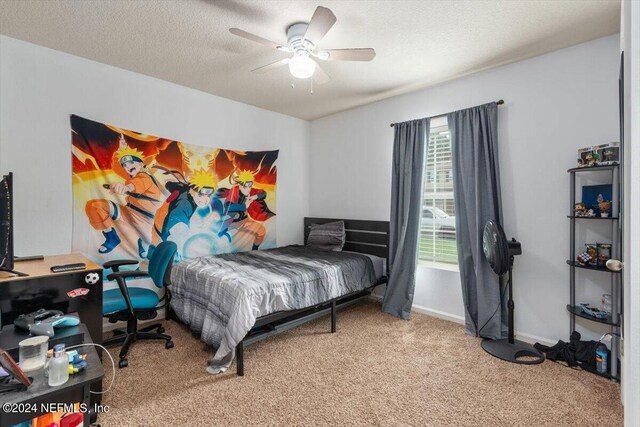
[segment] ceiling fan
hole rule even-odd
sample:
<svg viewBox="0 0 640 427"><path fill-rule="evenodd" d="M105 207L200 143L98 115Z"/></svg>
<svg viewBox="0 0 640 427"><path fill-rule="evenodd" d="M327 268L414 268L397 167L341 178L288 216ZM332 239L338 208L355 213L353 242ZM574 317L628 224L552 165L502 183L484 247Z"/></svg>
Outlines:
<svg viewBox="0 0 640 427"><path fill-rule="evenodd" d="M313 58L325 61L371 61L376 55L375 50L371 48L337 49L317 49L317 45L332 27L337 19L330 9L319 6L315 11L309 23L296 23L287 28L287 44L283 45L269 40L237 28L230 28L229 31L233 34L283 52L292 53L292 56L255 69L251 72L262 73L287 65L292 76L301 79L306 79L312 77L317 84L322 84L328 82L330 78Z"/></svg>

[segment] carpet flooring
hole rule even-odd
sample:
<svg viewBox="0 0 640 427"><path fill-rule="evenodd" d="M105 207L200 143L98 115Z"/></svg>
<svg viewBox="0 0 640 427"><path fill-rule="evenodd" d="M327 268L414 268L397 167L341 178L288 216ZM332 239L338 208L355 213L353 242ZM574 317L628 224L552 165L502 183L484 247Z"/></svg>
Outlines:
<svg viewBox="0 0 640 427"><path fill-rule="evenodd" d="M111 409L97 420L103 426L213 426L311 426L315 425L386 426L560 426L619 426L623 424L619 385L602 378L549 361L535 366L514 365L491 357L481 349L479 340L464 334L461 325L415 313L411 321L403 321L380 312L379 302L367 302L338 312L338 333L329 333L329 318L324 318L247 347L245 351L245 377L236 377L234 368L215 377L205 372L204 365L211 351L183 326L173 322L166 322L167 333L173 336L175 348L167 351L161 342L137 342L130 351L128 368L117 370L113 388L104 395L103 402ZM110 380L111 366L105 358L105 388ZM117 356L117 346L110 352Z"/></svg>

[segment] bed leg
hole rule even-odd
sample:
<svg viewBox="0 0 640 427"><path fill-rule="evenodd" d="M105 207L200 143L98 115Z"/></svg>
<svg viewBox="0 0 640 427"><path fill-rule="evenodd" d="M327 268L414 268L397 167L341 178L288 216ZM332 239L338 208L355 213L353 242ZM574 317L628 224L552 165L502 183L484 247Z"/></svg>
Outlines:
<svg viewBox="0 0 640 427"><path fill-rule="evenodd" d="M334 299L331 304L331 333L335 333L336 331L336 302Z"/></svg>
<svg viewBox="0 0 640 427"><path fill-rule="evenodd" d="M244 344L242 340L236 347L236 355L237 375L240 376L244 376L244 363L243 356Z"/></svg>

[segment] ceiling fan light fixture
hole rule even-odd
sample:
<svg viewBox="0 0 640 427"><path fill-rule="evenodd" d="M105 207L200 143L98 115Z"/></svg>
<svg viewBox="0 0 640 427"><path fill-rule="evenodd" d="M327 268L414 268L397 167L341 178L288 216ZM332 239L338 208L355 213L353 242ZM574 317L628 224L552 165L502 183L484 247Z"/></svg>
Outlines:
<svg viewBox="0 0 640 427"><path fill-rule="evenodd" d="M306 79L312 77L315 71L316 67L316 63L309 56L301 54L295 54L291 59L288 64L291 75L296 78L302 79Z"/></svg>

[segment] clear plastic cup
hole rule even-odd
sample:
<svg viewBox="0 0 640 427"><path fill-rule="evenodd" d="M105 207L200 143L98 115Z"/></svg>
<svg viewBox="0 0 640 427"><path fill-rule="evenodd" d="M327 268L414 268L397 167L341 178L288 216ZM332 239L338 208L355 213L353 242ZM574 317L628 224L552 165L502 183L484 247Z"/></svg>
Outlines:
<svg viewBox="0 0 640 427"><path fill-rule="evenodd" d="M21 369L25 372L35 371L44 367L47 355L49 336L36 336L24 340L19 343L19 364Z"/></svg>

